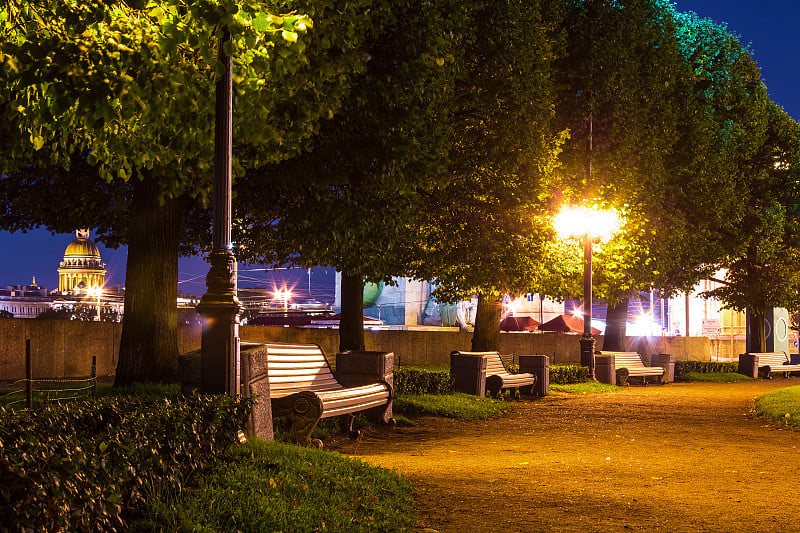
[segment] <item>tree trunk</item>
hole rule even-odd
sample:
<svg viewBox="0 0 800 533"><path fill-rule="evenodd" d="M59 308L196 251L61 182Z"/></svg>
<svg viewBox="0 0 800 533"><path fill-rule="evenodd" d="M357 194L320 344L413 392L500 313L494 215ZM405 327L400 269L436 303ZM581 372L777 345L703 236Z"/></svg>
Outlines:
<svg viewBox="0 0 800 533"><path fill-rule="evenodd" d="M125 386L140 382L171 383L177 381L177 361L178 355L177 330L178 226L176 203L174 199L165 199L160 204L158 184L152 178L134 182L128 231L128 249L126 273L126 289L122 333L115 382L115 386Z"/></svg>
<svg viewBox="0 0 800 533"><path fill-rule="evenodd" d="M472 344L472 351L499 351L499 342L502 302L480 293L479 293Z"/></svg>
<svg viewBox="0 0 800 533"><path fill-rule="evenodd" d="M354 350L365 350L365 345L363 323L363 303L364 281L362 276L347 275L343 273L341 281L341 315L339 329L339 351Z"/></svg>
<svg viewBox="0 0 800 533"><path fill-rule="evenodd" d="M762 309L747 308L746 312L749 319L747 324L748 328L747 334L748 346L747 351L755 353L762 353L766 351L765 311Z"/></svg>
<svg viewBox="0 0 800 533"><path fill-rule="evenodd" d="M629 299L625 298L617 304L607 308L606 325L603 343L603 351L625 351L624 348Z"/></svg>

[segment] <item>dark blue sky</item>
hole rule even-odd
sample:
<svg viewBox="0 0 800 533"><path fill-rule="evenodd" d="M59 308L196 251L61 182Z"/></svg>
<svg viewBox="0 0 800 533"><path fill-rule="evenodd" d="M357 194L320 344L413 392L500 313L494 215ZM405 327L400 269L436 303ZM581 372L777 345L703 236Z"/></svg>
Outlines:
<svg viewBox="0 0 800 533"><path fill-rule="evenodd" d="M728 29L740 36L742 42L750 45L772 99L779 104L796 120L800 118L800 0L674 0L679 11L692 11L705 18L727 23ZM71 234L51 235L47 230L35 230L24 234L0 232L0 249L6 250L0 265L0 285L30 284L33 276L49 289L57 288L57 269L65 248L75 237ZM245 270L253 267L241 266L240 286L269 286L273 281L295 283L301 288L308 289L308 278L305 269L267 273ZM181 260L179 268L180 289L185 292L200 295L205 292L204 277L209 267L200 257ZM107 264L107 285L124 284L126 249L110 250L100 245L102 259ZM319 268L312 276L311 283L312 295L323 301L333 301L333 271Z"/></svg>

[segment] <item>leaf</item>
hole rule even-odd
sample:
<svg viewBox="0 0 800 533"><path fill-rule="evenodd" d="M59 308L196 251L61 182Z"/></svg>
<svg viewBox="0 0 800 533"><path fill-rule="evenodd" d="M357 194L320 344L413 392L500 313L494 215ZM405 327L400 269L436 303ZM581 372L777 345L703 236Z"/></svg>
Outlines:
<svg viewBox="0 0 800 533"><path fill-rule="evenodd" d="M270 29L270 19L266 14L260 13L252 22L252 26L255 31L260 32L265 32Z"/></svg>
<svg viewBox="0 0 800 533"><path fill-rule="evenodd" d="M44 141L43 137L39 136L37 136L32 138L32 142L33 144L34 150L38 151L39 150L44 146Z"/></svg>
<svg viewBox="0 0 800 533"><path fill-rule="evenodd" d="M284 40L294 43L297 42L298 36L299 35L295 32L287 31L286 30L282 30L281 34Z"/></svg>

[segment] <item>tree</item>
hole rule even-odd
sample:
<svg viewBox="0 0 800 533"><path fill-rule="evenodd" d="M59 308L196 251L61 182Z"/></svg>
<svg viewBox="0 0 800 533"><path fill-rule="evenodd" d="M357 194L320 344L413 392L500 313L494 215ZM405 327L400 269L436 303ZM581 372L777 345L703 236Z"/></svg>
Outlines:
<svg viewBox="0 0 800 533"><path fill-rule="evenodd" d="M64 191L86 181L98 185L90 196L101 199L100 206L114 205L94 220L109 244L128 243L127 292L117 383L174 380L177 366L176 314L177 258L181 244L191 249L201 242L178 232L188 226L208 229L199 213L210 193L213 131L213 91L216 69L217 32L224 27L234 36L228 53L235 57L235 138L244 140L237 147L236 171L295 155L322 118L334 112L347 89L349 75L364 68L358 46L365 2L352 2L343 10L332 2L316 2L315 12L328 18L313 68L303 39L297 37L313 25L305 15L277 16L269 12L267 3L245 0L194 2L174 0L111 3L98 0L52 3L39 0L21 4L8 0L0 16L2 72L0 107L4 119L0 134L5 147L0 168L3 189L11 191L19 174L36 177ZM9 229L44 225L52 230L85 225L83 216L30 212L31 201L14 201ZM319 56L332 57L322 68Z"/></svg>
<svg viewBox="0 0 800 533"><path fill-rule="evenodd" d="M743 252L732 257L721 265L728 270L721 287L703 294L704 297L718 298L730 309L747 312L750 319L748 334L754 351L766 352L765 313L767 307L785 307L793 310L800 308L800 206L797 201L800 184L800 126L776 105L772 103L769 107L769 127L763 144L750 162L746 214L741 220L740 230L746 245Z"/></svg>
<svg viewBox="0 0 800 533"><path fill-rule="evenodd" d="M367 35L362 52L369 60L363 73L355 79L339 114L322 123L307 152L283 163L254 171L236 188L242 253L259 262L293 263L301 266L330 265L342 271L342 309L339 333L341 350L364 348L362 301L365 280L390 280L392 275L407 275L409 254L420 241L408 222L420 216L420 193L441 177L441 165L449 146L449 113L453 81L460 65L460 44L468 30L467 17L473 3L441 0L433 3L418 1L403 3L375 2L372 7L375 25Z"/></svg>
<svg viewBox="0 0 800 533"><path fill-rule="evenodd" d="M550 282L545 254L553 232L542 220L554 184L548 180L561 137L551 133L552 103L551 61L556 51L550 32L556 15L547 11L547 2L524 2L509 0L480 6L472 14L474 27L479 27L481 21L492 20L492 31L475 31L465 43L464 59L465 67L459 79L454 96L455 105L450 120L453 125L453 146L448 161L449 181L433 189L426 197L426 218L421 225L420 251L415 267L415 275L439 285L434 294L443 301L450 301L478 294L478 304L472 350L498 350L501 296L534 291Z"/></svg>
<svg viewBox="0 0 800 533"><path fill-rule="evenodd" d="M662 295L691 288L698 280L708 276L714 266L741 246L736 227L742 211L741 192L747 178L740 166L756 148L765 128L761 117L767 97L749 53L725 29L691 15L676 14L670 4L659 0L642 0L621 4L613 2L572 2L565 20L568 46L565 58L557 67L560 85L566 89L560 93L557 113L572 134L564 149L562 173L576 177L566 197L595 199L618 208L627 222L621 237L597 251L598 263L603 266L594 279L597 292L610 305L604 348L622 350L629 296L642 290L661 289Z"/></svg>

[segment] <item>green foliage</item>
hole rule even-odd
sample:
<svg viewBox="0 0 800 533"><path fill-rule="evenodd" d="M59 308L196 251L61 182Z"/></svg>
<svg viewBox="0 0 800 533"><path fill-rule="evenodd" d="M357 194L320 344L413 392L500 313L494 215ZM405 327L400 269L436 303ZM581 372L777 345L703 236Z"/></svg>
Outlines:
<svg viewBox="0 0 800 533"><path fill-rule="evenodd" d="M337 454L272 442L253 441L231 449L224 458L217 462L213 471L203 475L194 488L176 495L163 493L149 500L146 517L135 525L140 531L316 531L389 532L406 531L410 528L413 510L412 486L398 475L382 468L371 466L357 459L345 458Z"/></svg>
<svg viewBox="0 0 800 533"><path fill-rule="evenodd" d="M599 393L614 392L622 389L622 387L610 385L593 381L588 381L588 382L569 384L551 384L550 389L551 391L555 391L573 394L584 394Z"/></svg>
<svg viewBox="0 0 800 533"><path fill-rule="evenodd" d="M735 372L689 372L681 374L680 381L695 382L733 383L743 381L753 381L754 378Z"/></svg>
<svg viewBox="0 0 800 533"><path fill-rule="evenodd" d="M502 400L476 396L457 392L445 394L412 394L396 396L394 400L393 410L407 416L420 415L430 415L443 416L465 420L483 420L501 415L508 412L513 408L511 403Z"/></svg>
<svg viewBox="0 0 800 533"><path fill-rule="evenodd" d="M800 386L793 386L772 391L764 394L755 399L755 411L757 415L762 416L781 426L788 426L796 429L800 428Z"/></svg>
<svg viewBox="0 0 800 533"><path fill-rule="evenodd" d="M675 375L676 379L680 379L684 374L695 373L735 373L738 369L738 363L734 362L689 361L677 361L675 364Z"/></svg>
<svg viewBox="0 0 800 533"><path fill-rule="evenodd" d="M453 382L448 369L434 369L427 367L400 366L395 368L393 376L395 393L403 395L412 394L445 394L453 391Z"/></svg>
<svg viewBox="0 0 800 533"><path fill-rule="evenodd" d="M577 364L566 364L562 365L550 365L550 382L551 386L554 384L562 385L563 384L576 384L585 381L588 376L588 368Z"/></svg>
<svg viewBox="0 0 800 533"><path fill-rule="evenodd" d="M0 409L0 523L18 529L88 531L92 530L117 531L125 529L124 521L131 512L144 505L147 495L154 491L180 491L194 473L202 471L237 441L237 433L243 426L251 406L249 401L235 402L225 397L141 398L131 397L105 398L95 403L83 402L35 411L10 412Z"/></svg>

